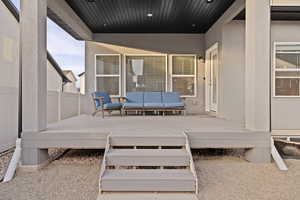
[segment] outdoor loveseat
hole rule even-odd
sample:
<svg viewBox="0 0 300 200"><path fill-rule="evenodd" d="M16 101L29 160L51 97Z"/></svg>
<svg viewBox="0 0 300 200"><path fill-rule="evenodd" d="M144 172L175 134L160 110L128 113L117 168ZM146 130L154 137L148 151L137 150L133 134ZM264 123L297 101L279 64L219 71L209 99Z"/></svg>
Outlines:
<svg viewBox="0 0 300 200"><path fill-rule="evenodd" d="M124 112L131 111L143 111L141 112L150 111L155 111L153 112L162 111L164 115L165 110L166 111L182 111L185 115L185 105L181 98L179 93L177 92L128 92L126 98L122 108Z"/></svg>

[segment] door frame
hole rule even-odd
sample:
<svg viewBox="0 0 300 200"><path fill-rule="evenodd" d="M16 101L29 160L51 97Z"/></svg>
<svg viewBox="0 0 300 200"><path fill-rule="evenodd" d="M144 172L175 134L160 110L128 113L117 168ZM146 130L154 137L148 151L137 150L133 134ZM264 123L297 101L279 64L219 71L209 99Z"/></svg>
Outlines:
<svg viewBox="0 0 300 200"><path fill-rule="evenodd" d="M218 113L219 97L219 45L220 44L216 43L206 50L205 55L205 108L206 112L213 112ZM213 52L216 51L217 53L217 59L216 63L217 67L216 72L217 76L216 81L216 105L215 109L211 109L211 87L209 87L208 82L209 81L211 80L211 61L210 56L212 52Z"/></svg>

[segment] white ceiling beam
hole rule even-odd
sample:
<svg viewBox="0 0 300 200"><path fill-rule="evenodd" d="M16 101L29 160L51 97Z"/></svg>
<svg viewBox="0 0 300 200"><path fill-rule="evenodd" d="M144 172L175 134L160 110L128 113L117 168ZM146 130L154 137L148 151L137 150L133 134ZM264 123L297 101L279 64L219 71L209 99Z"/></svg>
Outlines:
<svg viewBox="0 0 300 200"><path fill-rule="evenodd" d="M89 28L73 10L64 0L48 0L48 17L51 19L61 27L75 38L79 40L92 40L93 33L92 32Z"/></svg>

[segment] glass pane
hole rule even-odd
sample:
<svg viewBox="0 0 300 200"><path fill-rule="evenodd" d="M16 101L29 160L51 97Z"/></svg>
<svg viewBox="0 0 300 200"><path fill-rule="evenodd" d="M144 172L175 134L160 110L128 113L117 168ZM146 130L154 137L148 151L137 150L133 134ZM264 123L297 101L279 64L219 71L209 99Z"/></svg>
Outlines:
<svg viewBox="0 0 300 200"><path fill-rule="evenodd" d="M192 77L173 77L172 83L173 85L173 90L174 92L178 92L182 95L187 96L194 96L194 78Z"/></svg>
<svg viewBox="0 0 300 200"><path fill-rule="evenodd" d="M286 78L276 78L275 85L276 85L275 92L277 96L299 96L299 81L300 79Z"/></svg>
<svg viewBox="0 0 300 200"><path fill-rule="evenodd" d="M119 56L96 56L96 74L99 75L119 75Z"/></svg>
<svg viewBox="0 0 300 200"><path fill-rule="evenodd" d="M103 91L107 92L111 95L119 95L119 77L96 77L97 81L96 87L96 91Z"/></svg>
<svg viewBox="0 0 300 200"><path fill-rule="evenodd" d="M217 102L217 54L213 54L212 59L213 63L212 61L212 85L213 89L212 87L213 90L212 95L213 95L212 98L212 103L216 104Z"/></svg>
<svg viewBox="0 0 300 200"><path fill-rule="evenodd" d="M164 56L127 56L126 59L126 92L143 91L165 91L166 81L166 62Z"/></svg>
<svg viewBox="0 0 300 200"><path fill-rule="evenodd" d="M195 73L195 57L193 56L173 56L172 59L172 73L175 75L194 75Z"/></svg>
<svg viewBox="0 0 300 200"><path fill-rule="evenodd" d="M300 45L277 45L276 48L276 68L283 69L299 69L300 67L299 58L300 60Z"/></svg>

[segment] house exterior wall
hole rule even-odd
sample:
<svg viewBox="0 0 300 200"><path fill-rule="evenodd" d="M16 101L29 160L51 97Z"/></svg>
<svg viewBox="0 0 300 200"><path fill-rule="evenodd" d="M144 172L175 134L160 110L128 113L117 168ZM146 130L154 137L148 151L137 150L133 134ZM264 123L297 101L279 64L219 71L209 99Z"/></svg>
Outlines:
<svg viewBox="0 0 300 200"><path fill-rule="evenodd" d="M222 64L219 69L219 111L219 116L228 119L236 121L243 123L245 122L245 54L240 52L245 52L245 24L238 21L234 21L225 25L222 32Z"/></svg>
<svg viewBox="0 0 300 200"><path fill-rule="evenodd" d="M79 92L77 86L76 88L76 83L77 79L74 76L73 72L67 72L69 73L65 73L65 74L67 77L71 82L66 83L63 87L63 91L65 92L72 93L77 93Z"/></svg>
<svg viewBox="0 0 300 200"><path fill-rule="evenodd" d="M204 35L200 34L99 34L94 34L94 42L86 42L86 92L90 93L95 91L95 54L164 54L168 54L168 64L170 59L170 54L195 54L199 58L204 58ZM204 113L205 109L204 104L205 100L204 87L204 79L203 79L205 71L203 59L197 59L197 97L190 97L186 98L187 110L188 113ZM168 69L167 82L170 83L171 79L170 74ZM124 70L123 61L124 57L122 55L122 64L121 62L122 75ZM122 96L125 92L122 85ZM169 84L166 90L170 90Z"/></svg>
<svg viewBox="0 0 300 200"><path fill-rule="evenodd" d="M18 115L19 81L19 64L20 60L19 55L19 23L5 5L0 0L0 23L2 28L0 28L0 64L1 68L0 79L0 152L4 151L13 146L14 146L18 133ZM48 99L54 99L53 93L61 92L62 86L62 79L48 60L47 63L47 81ZM53 112L48 112L48 123L54 120ZM47 105L49 111L54 109L51 105Z"/></svg>
<svg viewBox="0 0 300 200"><path fill-rule="evenodd" d="M18 46L19 42L19 38L18 27L18 23L10 12L3 3L4 2L0 1L0 23L2 28L0 28L0 64L1 68L0 79L0 152L4 151L13 146L17 137L18 131L18 99L19 77L19 48Z"/></svg>
<svg viewBox="0 0 300 200"><path fill-rule="evenodd" d="M271 100L272 104L271 103L272 110L271 115L272 113L272 129L275 130L275 129L286 130L300 129L300 125L299 121L300 117L300 97L285 97L287 98L279 97L272 97ZM273 22L271 28L272 32L271 36L272 40L271 46L272 50L271 59L272 68L273 70L274 56L274 42L300 42L300 21L277 21ZM273 96L273 87L272 89L272 96ZM273 81L273 76L272 79Z"/></svg>
<svg viewBox="0 0 300 200"><path fill-rule="evenodd" d="M219 60L218 79L219 79L218 84L218 111L217 116L223 118L239 122L240 123L245 123L245 104L244 100L245 82L245 30L245 26L244 22L232 21L232 22L223 24L221 23L215 24L205 35L205 39L206 49L208 49L215 44L218 43Z"/></svg>
<svg viewBox="0 0 300 200"><path fill-rule="evenodd" d="M223 56L223 60L221 60L220 72L219 76L220 80L220 103L219 108L221 116L228 119L239 119L243 122L244 110L244 98L245 92L243 84L244 84L245 72L244 56L245 50L245 25L244 21L234 21L224 26L222 39L223 47L222 52ZM300 129L299 119L300 117L300 97L273 97L273 85L271 84L272 97L271 98L271 124L272 130L295 130ZM274 61L274 42L300 42L300 34L294 34L300 32L300 22L294 21L273 21L271 25L271 79L273 83L272 73ZM234 98L232 98L232 91L234 91ZM236 77L233 80L232 77Z"/></svg>

